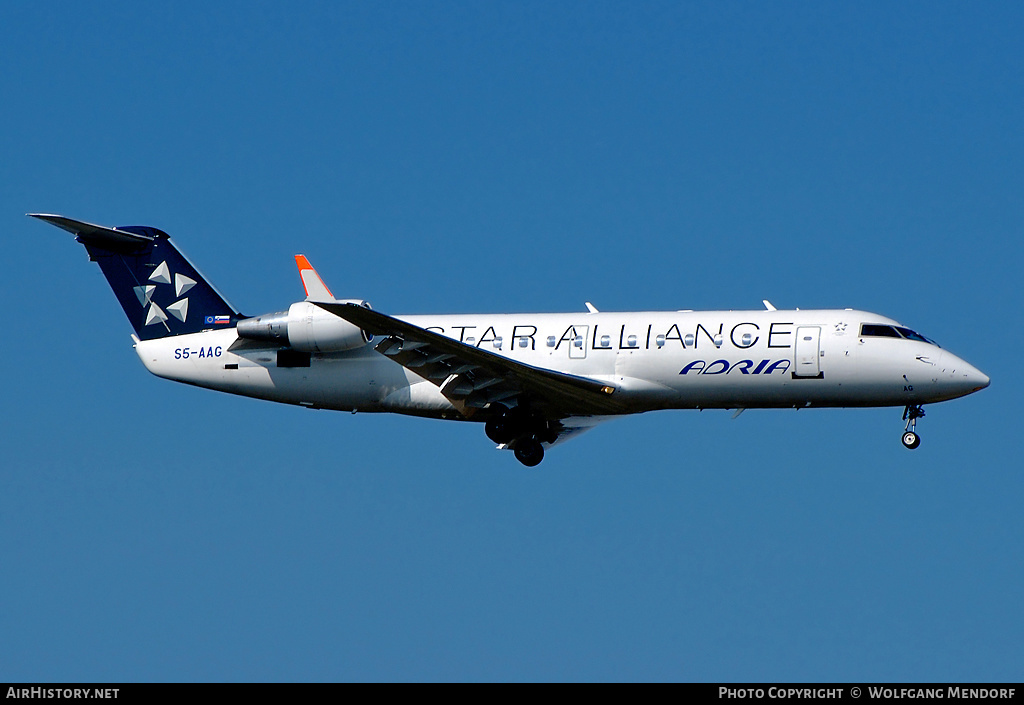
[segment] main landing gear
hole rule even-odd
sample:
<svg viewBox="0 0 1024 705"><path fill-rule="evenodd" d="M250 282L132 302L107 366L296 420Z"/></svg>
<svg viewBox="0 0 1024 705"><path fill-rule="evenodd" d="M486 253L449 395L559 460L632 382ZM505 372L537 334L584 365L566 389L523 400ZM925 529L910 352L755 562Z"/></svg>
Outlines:
<svg viewBox="0 0 1024 705"><path fill-rule="evenodd" d="M515 407L510 409L504 409L486 421L485 430L488 437L496 443L509 445L513 449L516 459L527 467L534 467L542 461L544 456L543 442L552 443L557 437L557 432L551 426L548 421L541 416L521 407Z"/></svg>
<svg viewBox="0 0 1024 705"><path fill-rule="evenodd" d="M515 457L525 466L529 467L533 467L537 465L543 460L544 454L544 449L540 442L534 437L526 437L516 441L513 449Z"/></svg>
<svg viewBox="0 0 1024 705"><path fill-rule="evenodd" d="M920 438L916 432L916 423L918 418L922 418L926 415L923 409L920 405L909 405L905 408L903 419L907 422L904 433L902 437L902 442L905 447L912 450L917 448L920 444Z"/></svg>

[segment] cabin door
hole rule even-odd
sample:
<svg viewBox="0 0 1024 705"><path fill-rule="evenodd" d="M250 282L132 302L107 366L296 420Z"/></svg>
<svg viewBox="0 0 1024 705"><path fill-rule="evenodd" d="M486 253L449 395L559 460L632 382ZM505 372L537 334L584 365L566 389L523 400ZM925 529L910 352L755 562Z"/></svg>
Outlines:
<svg viewBox="0 0 1024 705"><path fill-rule="evenodd" d="M796 328L795 363L793 375L797 377L809 377L813 378L822 376L820 364L821 353L820 348L820 327L814 326L805 326Z"/></svg>

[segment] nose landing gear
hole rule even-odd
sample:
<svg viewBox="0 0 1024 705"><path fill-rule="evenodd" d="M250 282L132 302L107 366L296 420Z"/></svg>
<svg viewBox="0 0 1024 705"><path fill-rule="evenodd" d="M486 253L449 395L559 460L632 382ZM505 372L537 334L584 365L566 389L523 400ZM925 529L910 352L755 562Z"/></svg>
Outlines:
<svg viewBox="0 0 1024 705"><path fill-rule="evenodd" d="M920 405L909 405L905 408L903 419L907 421L904 433L902 437L902 442L905 447L909 449L915 449L919 446L921 441L916 432L916 423L918 418L922 418L926 415L923 409Z"/></svg>

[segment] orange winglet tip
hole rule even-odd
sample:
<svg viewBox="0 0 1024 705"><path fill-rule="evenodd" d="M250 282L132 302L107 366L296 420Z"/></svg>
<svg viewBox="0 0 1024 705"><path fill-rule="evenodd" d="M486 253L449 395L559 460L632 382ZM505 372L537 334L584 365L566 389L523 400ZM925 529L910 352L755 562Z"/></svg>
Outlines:
<svg viewBox="0 0 1024 705"><path fill-rule="evenodd" d="M295 258L305 292L308 297L313 296L319 298L333 298L333 295L314 268L309 262L305 255L297 254Z"/></svg>

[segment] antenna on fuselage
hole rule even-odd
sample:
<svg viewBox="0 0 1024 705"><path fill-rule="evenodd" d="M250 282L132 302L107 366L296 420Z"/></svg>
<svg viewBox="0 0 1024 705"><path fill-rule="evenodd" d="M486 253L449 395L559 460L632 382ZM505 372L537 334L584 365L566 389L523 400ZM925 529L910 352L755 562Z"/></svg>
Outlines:
<svg viewBox="0 0 1024 705"><path fill-rule="evenodd" d="M775 306L771 304L768 300L764 299L766 300L762 300L763 305L765 306L766 310L771 311L775 311L777 310Z"/></svg>

